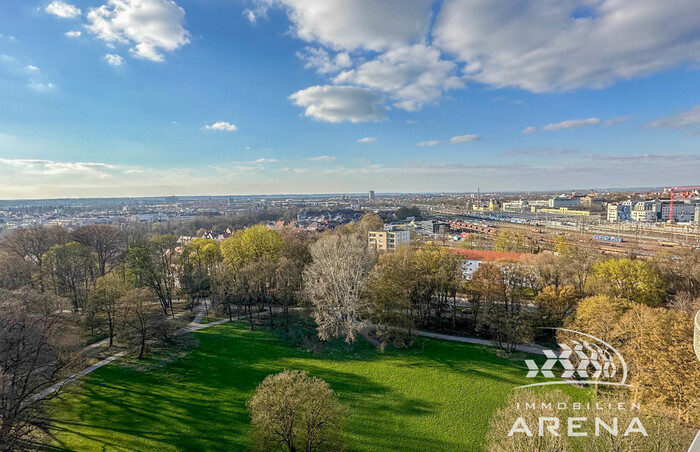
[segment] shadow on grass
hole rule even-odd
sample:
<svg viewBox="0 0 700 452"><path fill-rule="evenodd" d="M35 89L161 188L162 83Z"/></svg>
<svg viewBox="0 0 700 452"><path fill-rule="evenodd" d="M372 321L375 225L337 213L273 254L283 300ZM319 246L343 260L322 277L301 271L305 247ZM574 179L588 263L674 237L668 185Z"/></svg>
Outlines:
<svg viewBox="0 0 700 452"><path fill-rule="evenodd" d="M268 375L290 368L306 370L328 382L352 414L346 428L346 438L350 449L397 450L465 450L464 437L448 440L432 431L427 433L415 428L424 419L429 419L434 430L439 430L442 421L432 421L440 416L441 404L426 397L413 397L381 380L392 376L389 372L412 368L419 372L431 372L439 377L439 368L448 368L471 379L511 386L522 383L520 366L504 367L503 360L471 345L444 343L430 340L420 345L424 350L390 351L382 355L362 340L355 346L336 344L318 355L292 348L281 339L265 331L249 331L245 325L233 323L215 327L195 333L201 344L195 351L164 367L150 372L140 372L116 365L107 366L95 372L82 384L70 389L54 406L58 419L53 432L55 450L208 450L245 450L250 448L250 420L245 403L260 382ZM378 362L385 366L375 374L366 376L362 373ZM407 386L416 382L406 381Z"/></svg>

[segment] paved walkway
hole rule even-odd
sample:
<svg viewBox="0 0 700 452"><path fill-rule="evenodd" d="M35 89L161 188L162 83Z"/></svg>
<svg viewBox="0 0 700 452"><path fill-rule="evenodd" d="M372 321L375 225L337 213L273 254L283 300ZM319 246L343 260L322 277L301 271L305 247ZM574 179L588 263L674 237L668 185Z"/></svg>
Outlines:
<svg viewBox="0 0 700 452"><path fill-rule="evenodd" d="M63 387L124 356L129 350L124 350L98 362L80 371L27 399L26 404L31 404L39 400L43 399L56 392ZM186 334L228 322L228 319L202 324L201 321L205 314L205 308L199 305L195 310L198 313L191 323L177 331L176 335ZM84 352L108 344L108 339L104 339L88 346L82 349Z"/></svg>
<svg viewBox="0 0 700 452"><path fill-rule="evenodd" d="M495 341L484 339L471 337L467 337L444 334L412 329L411 334L418 336L450 341L474 344L494 347L499 345ZM549 350L548 348L535 344L518 345L515 350L526 353L544 355L544 350ZM370 324L369 328L376 328L377 325ZM400 330L408 333L408 329L398 328Z"/></svg>

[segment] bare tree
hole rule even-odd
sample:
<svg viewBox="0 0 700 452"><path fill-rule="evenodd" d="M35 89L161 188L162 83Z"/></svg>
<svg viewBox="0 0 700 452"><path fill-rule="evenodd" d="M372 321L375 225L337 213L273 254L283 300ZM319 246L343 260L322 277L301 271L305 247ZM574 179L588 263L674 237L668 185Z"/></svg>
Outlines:
<svg viewBox="0 0 700 452"><path fill-rule="evenodd" d="M36 292L32 289L26 288L15 292L0 290L0 450L26 450L32 435L38 429L44 428L48 422L48 415L39 399L39 393L59 380L59 372L73 359L76 343L61 323L60 313L62 300L50 294Z"/></svg>
<svg viewBox="0 0 700 452"><path fill-rule="evenodd" d="M143 358L148 342L153 339L158 335L164 321L166 321L166 315L153 307L150 301L152 298L152 294L147 288L134 289L125 294L120 300L124 307L125 311L125 337L127 341L139 349L138 355L138 359Z"/></svg>
<svg viewBox="0 0 700 452"><path fill-rule="evenodd" d="M77 228L72 234L73 239L77 242L90 247L97 257L98 271L99 276L104 276L107 272L116 262L123 250L121 243L121 238L118 230L112 226L108 225L88 225Z"/></svg>
<svg viewBox="0 0 700 452"><path fill-rule="evenodd" d="M44 283L42 271L44 254L54 245L66 243L68 240L68 232L63 228L58 226L49 228L38 226L16 229L7 237L0 244L4 250L23 259L27 259L35 265L38 287L42 292L44 289Z"/></svg>
<svg viewBox="0 0 700 452"><path fill-rule="evenodd" d="M365 240L354 235L331 235L321 239L311 246L311 253L313 261L307 268L304 275L305 288L315 308L313 315L318 325L318 336L324 340L336 337L342 337L348 342L353 342L356 337L356 332L361 328L360 315L362 308L362 299L369 273L374 265L376 258L373 252L369 249Z"/></svg>

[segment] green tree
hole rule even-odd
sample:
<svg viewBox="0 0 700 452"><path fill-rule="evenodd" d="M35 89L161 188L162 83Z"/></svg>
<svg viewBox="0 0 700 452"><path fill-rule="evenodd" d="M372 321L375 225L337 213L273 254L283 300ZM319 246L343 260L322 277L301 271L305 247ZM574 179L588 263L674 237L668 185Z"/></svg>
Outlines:
<svg viewBox="0 0 700 452"><path fill-rule="evenodd" d="M338 451L344 449L343 440L344 410L328 383L316 377L311 377L304 371L287 370L278 374L267 376L258 387L254 395L246 404L251 415L253 433L256 449L261 451L278 450L291 452L302 451L310 452L317 451Z"/></svg>
<svg viewBox="0 0 700 452"><path fill-rule="evenodd" d="M109 346L112 346L116 335L119 323L122 319L122 304L120 300L132 287L125 279L123 274L115 271L104 276L100 277L96 280L95 288L88 300L88 311L93 319L97 322L99 328L108 334L109 342Z"/></svg>
<svg viewBox="0 0 700 452"><path fill-rule="evenodd" d="M133 278L134 284L138 287L147 287L153 290L157 296L164 314L168 315L168 307L173 315L172 300L175 288L175 275L176 267L175 250L178 241L174 235L155 234L139 244L131 247L127 253L127 259L129 275Z"/></svg>
<svg viewBox="0 0 700 452"><path fill-rule="evenodd" d="M234 270L241 268L249 263L258 259L265 258L276 260L279 256L285 244L279 232L267 228L261 225L256 225L244 230L238 231L221 243L221 253L225 262L231 266Z"/></svg>
<svg viewBox="0 0 700 452"><path fill-rule="evenodd" d="M663 304L665 293L664 283L656 269L650 264L642 260L623 258L597 262L593 267L594 285L600 293L613 297L618 297L652 306L659 306Z"/></svg>

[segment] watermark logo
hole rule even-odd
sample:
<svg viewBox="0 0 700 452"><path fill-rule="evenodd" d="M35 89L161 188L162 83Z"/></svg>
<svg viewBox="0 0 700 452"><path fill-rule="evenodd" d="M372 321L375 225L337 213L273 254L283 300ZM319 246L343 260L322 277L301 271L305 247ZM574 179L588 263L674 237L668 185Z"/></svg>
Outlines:
<svg viewBox="0 0 700 452"><path fill-rule="evenodd" d="M568 333L565 335L571 337L567 343L559 343L560 352L549 350L542 351L548 359L540 368L535 361L530 359L524 360L528 368L527 378L534 378L540 376L547 378L554 378L558 380L530 384L521 386L514 389L538 386L567 384L572 385L599 385L633 387L627 384L627 365L621 354L611 345L600 339L588 334L573 330L558 328L545 328ZM559 363L563 370L560 375L555 375L554 366Z"/></svg>

